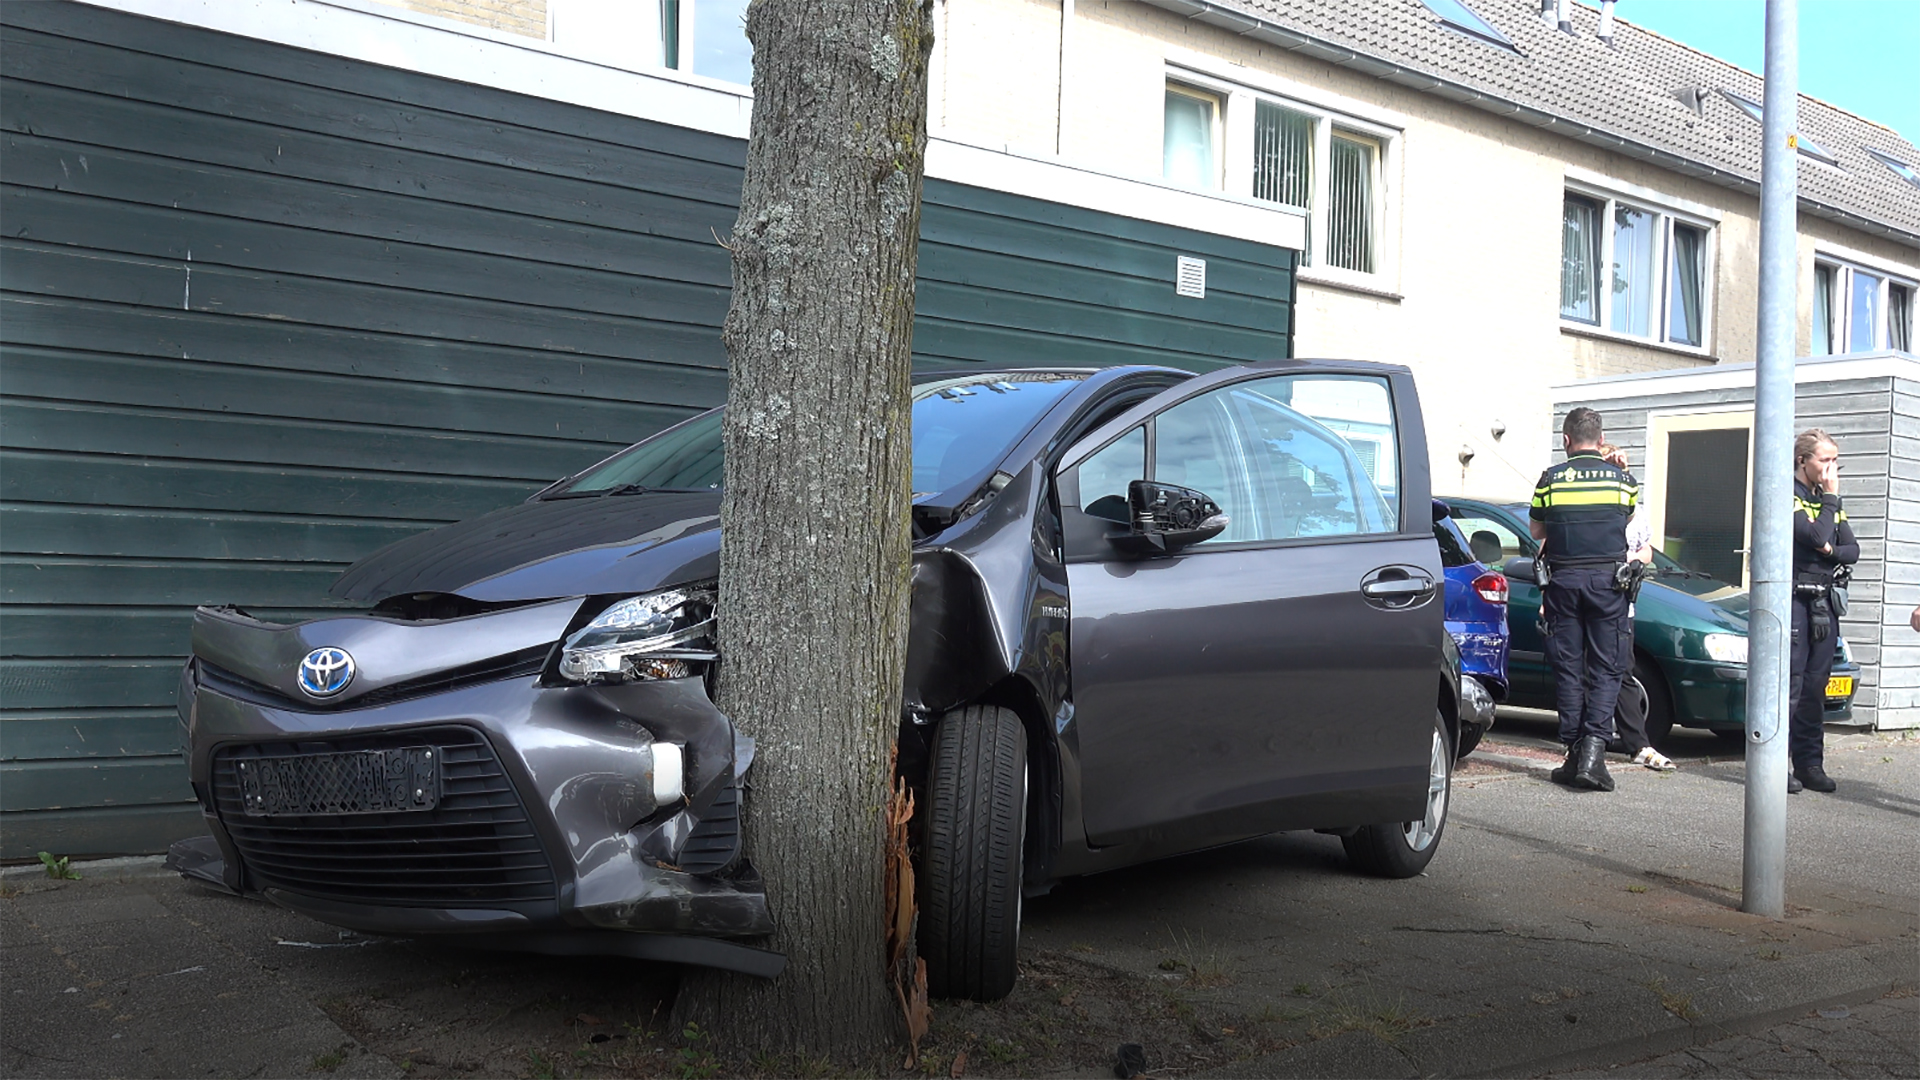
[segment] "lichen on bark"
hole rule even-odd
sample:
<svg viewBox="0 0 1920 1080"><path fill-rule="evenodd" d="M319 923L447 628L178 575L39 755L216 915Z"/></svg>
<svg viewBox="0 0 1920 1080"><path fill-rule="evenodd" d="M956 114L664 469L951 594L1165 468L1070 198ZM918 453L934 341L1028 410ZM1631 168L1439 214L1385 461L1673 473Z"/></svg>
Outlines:
<svg viewBox="0 0 1920 1080"><path fill-rule="evenodd" d="M764 876L788 972L771 983L713 972L689 972L675 1012L712 1033L716 1050L737 1054L790 1053L869 1061L903 1032L900 1014L888 985L883 882L890 753L898 725L907 622L911 459L910 355L932 21L928 0L753 0L745 24L754 49L753 116L739 215L731 239L734 289L722 335L729 353L719 612L722 665L717 702L759 746L745 809L745 852Z"/></svg>

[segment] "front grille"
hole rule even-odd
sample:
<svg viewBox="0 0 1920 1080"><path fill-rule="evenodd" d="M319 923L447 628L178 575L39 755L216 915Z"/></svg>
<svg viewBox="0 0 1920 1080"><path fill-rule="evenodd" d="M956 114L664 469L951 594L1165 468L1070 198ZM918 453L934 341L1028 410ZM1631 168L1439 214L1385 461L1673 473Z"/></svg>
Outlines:
<svg viewBox="0 0 1920 1080"><path fill-rule="evenodd" d="M472 728L449 726L329 739L223 747L214 755L212 776L215 807L258 888L278 887L302 895L354 903L457 908L552 900L557 895L553 871L512 783L485 738ZM421 746L439 748L441 792L437 806L425 810L263 817L246 814L238 764L251 758L400 749Z"/></svg>

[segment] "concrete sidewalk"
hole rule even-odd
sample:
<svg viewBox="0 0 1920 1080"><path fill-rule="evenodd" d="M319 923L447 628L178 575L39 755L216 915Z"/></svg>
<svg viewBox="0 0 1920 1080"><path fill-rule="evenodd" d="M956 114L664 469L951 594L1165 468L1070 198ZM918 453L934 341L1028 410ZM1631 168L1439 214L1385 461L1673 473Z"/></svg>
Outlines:
<svg viewBox="0 0 1920 1080"><path fill-rule="evenodd" d="M1829 759L1841 792L1789 799L1789 917L1775 922L1738 912L1742 766L1707 738L1677 740L1681 771L1664 775L1618 765L1615 794L1568 792L1543 780L1554 756L1524 719L1509 719L1459 773L1445 845L1426 875L1398 883L1354 876L1333 837L1289 834L1068 883L1026 905L1022 981L1006 1003L938 1006L923 1071L953 1075L1109 1076L1115 1045L1141 1042L1154 1076L1705 1075L1920 1076L1914 991L1920 963L1920 740L1836 736ZM0 873L0 1076L664 1076L727 1073L725 1031L690 1048L663 1024L676 978L672 969L625 962L503 956L344 933L268 905L209 894L140 861L81 865L82 881L50 881L35 866Z"/></svg>

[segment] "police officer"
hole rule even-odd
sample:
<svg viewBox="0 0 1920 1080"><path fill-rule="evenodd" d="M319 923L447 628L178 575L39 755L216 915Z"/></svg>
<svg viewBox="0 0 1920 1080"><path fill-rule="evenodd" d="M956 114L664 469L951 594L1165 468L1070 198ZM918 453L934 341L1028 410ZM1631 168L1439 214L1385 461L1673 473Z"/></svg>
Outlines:
<svg viewBox="0 0 1920 1080"><path fill-rule="evenodd" d="M1812 429L1799 435L1795 444L1795 496L1789 746L1792 768L1788 789L1791 794L1805 788L1832 793L1838 785L1824 771L1823 750L1825 694L1836 650L1838 627L1832 592L1837 572L1857 562L1860 551L1838 493L1838 445L1821 429Z"/></svg>
<svg viewBox="0 0 1920 1080"><path fill-rule="evenodd" d="M1604 760L1624 673L1621 641L1629 600L1619 584L1628 553L1626 530L1638 500L1639 485L1628 471L1602 458L1603 424L1597 411L1581 406L1569 412L1562 429L1567 460L1543 472L1536 487L1530 512L1532 536L1544 542L1540 557L1545 566L1542 606L1548 628L1547 654L1555 675L1561 741L1569 748L1565 763L1551 774L1554 781L1585 789L1611 791L1615 787Z"/></svg>

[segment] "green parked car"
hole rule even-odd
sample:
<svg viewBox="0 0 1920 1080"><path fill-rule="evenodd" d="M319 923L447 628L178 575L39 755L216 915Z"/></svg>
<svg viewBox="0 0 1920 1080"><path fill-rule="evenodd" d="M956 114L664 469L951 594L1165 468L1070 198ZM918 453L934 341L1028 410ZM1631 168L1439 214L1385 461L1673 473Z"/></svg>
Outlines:
<svg viewBox="0 0 1920 1080"><path fill-rule="evenodd" d="M1659 576L1643 585L1636 607L1634 673L1649 693L1648 737L1657 744L1676 726L1705 728L1736 743L1743 738L1747 648L1747 591L1685 567L1656 549L1654 563ZM1554 709L1554 676L1546 661L1539 615L1541 595L1527 564L1539 551L1529 532L1527 505L1446 497L1454 521L1467 536L1477 560L1505 568L1509 579L1508 615L1510 640L1508 705ZM1843 638L1827 690L1826 720L1832 722L1848 720L1860 670Z"/></svg>

